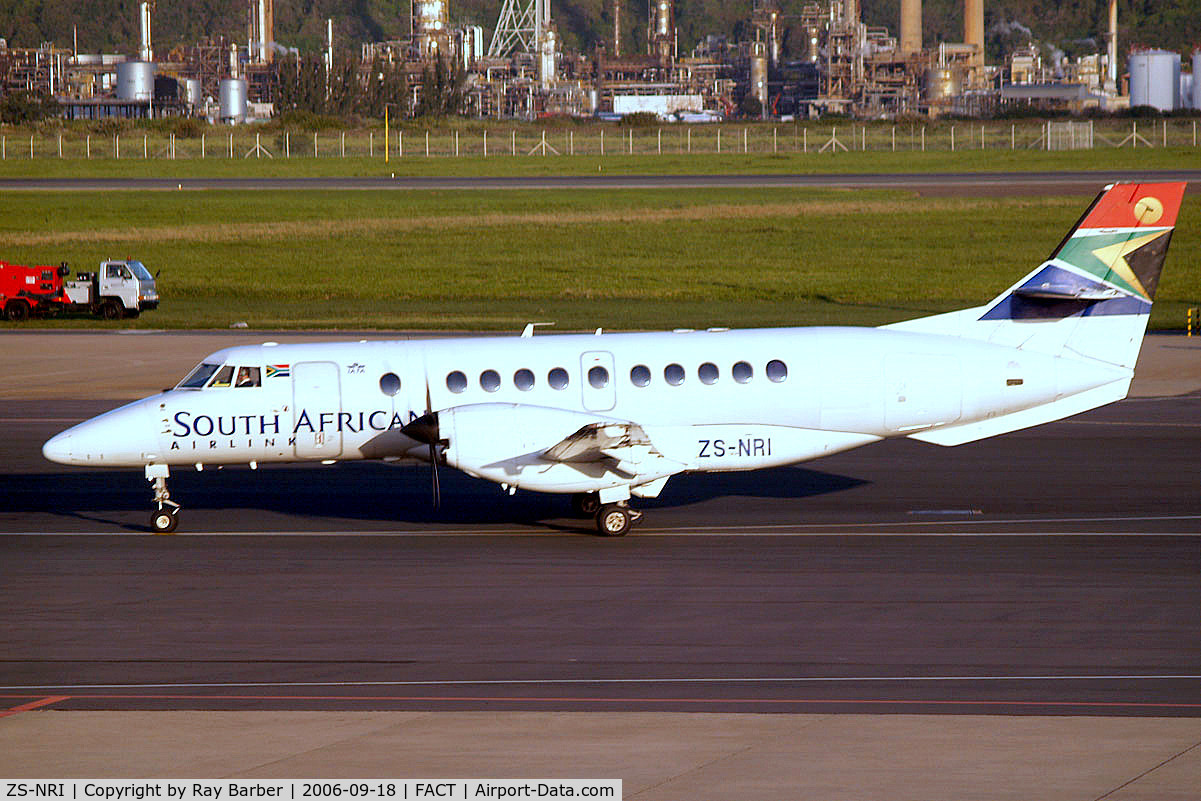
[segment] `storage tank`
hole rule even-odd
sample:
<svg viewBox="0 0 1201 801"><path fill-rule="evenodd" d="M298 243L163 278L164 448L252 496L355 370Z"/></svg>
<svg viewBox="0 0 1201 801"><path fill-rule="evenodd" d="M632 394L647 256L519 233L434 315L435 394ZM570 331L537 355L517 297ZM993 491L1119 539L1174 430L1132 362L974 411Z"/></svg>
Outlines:
<svg viewBox="0 0 1201 801"><path fill-rule="evenodd" d="M1180 106L1180 54L1160 50L1146 50L1132 53L1129 58L1130 90L1130 107L1151 106L1161 111L1171 112Z"/></svg>
<svg viewBox="0 0 1201 801"><path fill-rule="evenodd" d="M193 108L201 106L203 101L202 92L202 85L200 79L194 78L185 78L180 81L182 88L182 94L184 102Z"/></svg>
<svg viewBox="0 0 1201 801"><path fill-rule="evenodd" d="M117 64L117 97L122 100L131 101L151 101L154 87L154 63L142 61L132 61Z"/></svg>
<svg viewBox="0 0 1201 801"><path fill-rule="evenodd" d="M1181 72L1180 76L1179 95L1179 108L1186 109L1194 108L1193 98L1194 74Z"/></svg>
<svg viewBox="0 0 1201 801"><path fill-rule="evenodd" d="M948 67L935 67L926 70L924 76L925 97L928 103L935 104L949 104L953 98L961 94L962 90L962 75L959 70Z"/></svg>
<svg viewBox="0 0 1201 801"><path fill-rule="evenodd" d="M1192 72L1193 76L1192 95L1192 107L1195 109L1201 109L1201 81L1197 81L1197 77L1201 72L1201 49L1192 53Z"/></svg>
<svg viewBox="0 0 1201 801"><path fill-rule="evenodd" d="M219 86L219 119L221 123L236 124L245 121L247 109L247 84L245 79L238 79L231 78L221 80Z"/></svg>

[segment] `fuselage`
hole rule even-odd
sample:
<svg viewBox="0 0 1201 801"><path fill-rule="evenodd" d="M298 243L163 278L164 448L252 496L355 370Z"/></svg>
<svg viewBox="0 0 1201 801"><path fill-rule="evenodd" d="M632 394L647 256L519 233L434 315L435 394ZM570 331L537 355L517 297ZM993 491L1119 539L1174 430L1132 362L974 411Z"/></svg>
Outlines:
<svg viewBox="0 0 1201 801"><path fill-rule="evenodd" d="M800 462L879 440L1009 414L1130 376L1129 372L957 337L875 329L819 327L658 333L484 337L247 346L223 349L204 360L209 378L140 400L64 432L45 444L45 455L54 461L101 466L188 465L428 457L428 446L401 433L400 428L426 412L439 411L443 419L442 453L448 464L499 483L551 492L590 491L608 484L646 482L680 471L743 470ZM587 424L636 421L662 458L644 475L622 475L583 466L539 463L538 455ZM238 387L238 375L255 377Z"/></svg>

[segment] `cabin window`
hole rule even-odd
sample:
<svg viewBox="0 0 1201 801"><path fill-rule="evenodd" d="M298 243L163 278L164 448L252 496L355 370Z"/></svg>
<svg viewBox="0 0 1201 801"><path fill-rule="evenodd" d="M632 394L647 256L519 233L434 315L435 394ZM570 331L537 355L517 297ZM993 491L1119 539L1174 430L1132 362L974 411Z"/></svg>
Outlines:
<svg viewBox="0 0 1201 801"><path fill-rule="evenodd" d="M179 383L178 388L202 388L208 380L219 367L219 364L209 363L201 363Z"/></svg>
<svg viewBox="0 0 1201 801"><path fill-rule="evenodd" d="M234 384L235 388L252 387L257 387L261 386L261 372L259 366L243 366L238 368L237 377Z"/></svg>
<svg viewBox="0 0 1201 801"><path fill-rule="evenodd" d="M233 373L234 367L231 365L226 365L219 370L209 384L209 388L226 388L230 387L233 379Z"/></svg>
<svg viewBox="0 0 1201 801"><path fill-rule="evenodd" d="M480 386L487 392L495 392L500 388L501 380L498 372L494 370L486 370L480 374Z"/></svg>
<svg viewBox="0 0 1201 801"><path fill-rule="evenodd" d="M454 393L461 393L467 388L467 379L464 373L456 370L448 374L446 380L446 385L449 390Z"/></svg>
<svg viewBox="0 0 1201 801"><path fill-rule="evenodd" d="M744 361L739 361L733 365L732 372L732 376L737 383L744 384L750 382L753 376L753 370L750 364Z"/></svg>
<svg viewBox="0 0 1201 801"><path fill-rule="evenodd" d="M651 378L651 373L648 367L644 365L637 365L631 369L630 376L631 382L636 386L641 387L645 387L649 385Z"/></svg>
<svg viewBox="0 0 1201 801"><path fill-rule="evenodd" d="M698 376L702 383L708 385L712 385L716 383L719 377L719 371L715 364L711 363L702 363L698 370Z"/></svg>
<svg viewBox="0 0 1201 801"><path fill-rule="evenodd" d="M787 376L787 368L784 362L777 360L772 360L767 363L766 368L767 377L773 382L780 383L786 380Z"/></svg>
<svg viewBox="0 0 1201 801"><path fill-rule="evenodd" d="M685 377L685 373L684 369L680 364L668 364L664 371L664 377L668 384L675 386L681 385L684 381Z"/></svg>
<svg viewBox="0 0 1201 801"><path fill-rule="evenodd" d="M588 380L590 385L596 389L602 389L606 387L609 382L609 375L607 369L601 366L594 366L588 372Z"/></svg>
<svg viewBox="0 0 1201 801"><path fill-rule="evenodd" d="M569 377L567 372L564 368L556 367L549 371L548 376L548 383L553 389L562 390L568 386L569 382Z"/></svg>
<svg viewBox="0 0 1201 801"><path fill-rule="evenodd" d="M401 380L395 373L389 372L381 376L379 384L381 392L389 396L394 396L401 390Z"/></svg>
<svg viewBox="0 0 1201 801"><path fill-rule="evenodd" d="M523 391L529 391L534 387L535 379L533 372L528 369L523 368L518 370L514 373L513 381L518 390Z"/></svg>

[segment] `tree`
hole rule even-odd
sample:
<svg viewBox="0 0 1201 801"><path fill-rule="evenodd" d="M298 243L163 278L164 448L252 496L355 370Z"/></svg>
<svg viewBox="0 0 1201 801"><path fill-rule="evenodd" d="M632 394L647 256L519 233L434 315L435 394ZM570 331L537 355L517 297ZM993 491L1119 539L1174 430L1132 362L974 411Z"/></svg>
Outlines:
<svg viewBox="0 0 1201 801"><path fill-rule="evenodd" d="M60 107L56 100L49 94L37 93L25 90L11 92L0 98L0 123L17 125L38 122L49 117L58 116Z"/></svg>

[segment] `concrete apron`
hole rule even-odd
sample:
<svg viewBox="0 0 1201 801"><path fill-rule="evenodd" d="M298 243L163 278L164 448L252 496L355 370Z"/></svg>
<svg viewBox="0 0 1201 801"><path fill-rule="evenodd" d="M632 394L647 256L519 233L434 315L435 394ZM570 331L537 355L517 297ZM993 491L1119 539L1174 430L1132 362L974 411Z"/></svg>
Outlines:
<svg viewBox="0 0 1201 801"><path fill-rule="evenodd" d="M1201 718L1174 718L654 713L413 712L71 712L36 710L0 718L0 776L7 778L365 778L424 779L503 778L612 778L624 781L624 797L660 801L708 799L920 800L963 799L1166 801L1201 798Z"/></svg>

